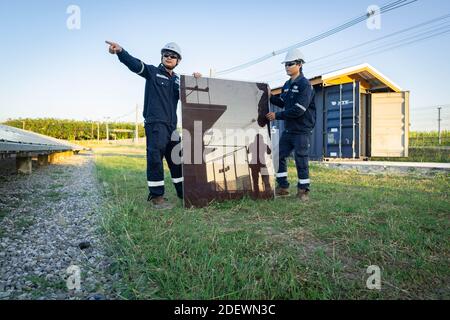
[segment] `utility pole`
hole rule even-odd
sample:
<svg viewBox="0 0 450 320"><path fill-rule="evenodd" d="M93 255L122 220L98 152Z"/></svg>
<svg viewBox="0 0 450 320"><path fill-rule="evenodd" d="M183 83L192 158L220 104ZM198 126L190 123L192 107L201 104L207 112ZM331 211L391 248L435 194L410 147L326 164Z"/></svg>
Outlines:
<svg viewBox="0 0 450 320"><path fill-rule="evenodd" d="M135 126L135 144L138 144L139 137L138 126L138 104L136 104L136 109Z"/></svg>
<svg viewBox="0 0 450 320"><path fill-rule="evenodd" d="M97 120L97 140L99 143L100 139L100 124Z"/></svg>
<svg viewBox="0 0 450 320"><path fill-rule="evenodd" d="M106 142L109 143L109 117L106 117Z"/></svg>
<svg viewBox="0 0 450 320"><path fill-rule="evenodd" d="M25 121L22 121L23 126L23 130L25 130Z"/></svg>
<svg viewBox="0 0 450 320"><path fill-rule="evenodd" d="M441 120L442 122L441 115L441 111L442 107L438 107L438 135L439 145L443 144L442 143L441 134Z"/></svg>
<svg viewBox="0 0 450 320"><path fill-rule="evenodd" d="M95 123L91 122L91 141L94 140L94 124Z"/></svg>

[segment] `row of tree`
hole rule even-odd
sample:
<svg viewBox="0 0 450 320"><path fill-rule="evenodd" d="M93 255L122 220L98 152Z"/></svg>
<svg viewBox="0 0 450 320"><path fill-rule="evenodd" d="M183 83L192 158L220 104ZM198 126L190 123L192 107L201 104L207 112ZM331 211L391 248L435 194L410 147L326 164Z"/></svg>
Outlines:
<svg viewBox="0 0 450 320"><path fill-rule="evenodd" d="M5 122L3 124L14 127L27 130L60 139L69 140L101 140L106 139L107 131L107 122L102 122L84 121L60 119L48 118L41 118L37 119L9 119ZM134 138L135 132L135 123L115 122L108 123L109 139L129 139ZM139 137L145 137L145 131L143 125L139 123L138 128Z"/></svg>
<svg viewBox="0 0 450 320"><path fill-rule="evenodd" d="M107 127L106 122L83 121L48 118L31 119L28 118L24 119L10 119L2 124L23 129L64 140L101 140L106 139L107 131ZM129 139L134 138L135 127L135 123L117 122L108 123L109 135L109 139ZM410 132L410 140L411 146L418 146L439 145L439 139L438 132ZM450 145L450 131L441 131L441 145ZM138 128L139 137L145 137L145 132L143 125L139 123ZM122 130L130 131L132 132L119 132Z"/></svg>
<svg viewBox="0 0 450 320"><path fill-rule="evenodd" d="M440 137L438 131L422 132L410 132L409 139L410 147L433 146L450 146L450 131L446 130L440 132Z"/></svg>

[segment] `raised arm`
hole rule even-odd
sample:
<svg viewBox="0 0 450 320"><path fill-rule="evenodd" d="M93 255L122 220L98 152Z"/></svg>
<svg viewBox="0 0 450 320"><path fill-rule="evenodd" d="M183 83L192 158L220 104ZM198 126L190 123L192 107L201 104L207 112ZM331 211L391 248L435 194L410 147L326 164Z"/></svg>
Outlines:
<svg viewBox="0 0 450 320"><path fill-rule="evenodd" d="M124 64L133 72L145 78L149 76L148 67L142 61L132 56L118 44L110 41L105 41L109 46L109 52L112 54L117 54L120 61Z"/></svg>

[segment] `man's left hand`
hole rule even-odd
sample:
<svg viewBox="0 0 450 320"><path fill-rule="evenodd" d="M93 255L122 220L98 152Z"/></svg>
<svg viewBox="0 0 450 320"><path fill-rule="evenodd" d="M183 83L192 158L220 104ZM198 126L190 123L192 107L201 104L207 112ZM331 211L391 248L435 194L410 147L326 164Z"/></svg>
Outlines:
<svg viewBox="0 0 450 320"><path fill-rule="evenodd" d="M276 114L273 112L269 112L266 116L266 117L269 121L273 121L276 120Z"/></svg>

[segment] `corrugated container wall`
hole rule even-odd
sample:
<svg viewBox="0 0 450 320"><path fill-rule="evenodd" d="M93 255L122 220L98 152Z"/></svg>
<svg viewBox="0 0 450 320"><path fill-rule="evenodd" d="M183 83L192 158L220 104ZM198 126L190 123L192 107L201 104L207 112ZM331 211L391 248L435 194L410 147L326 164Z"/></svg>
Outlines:
<svg viewBox="0 0 450 320"><path fill-rule="evenodd" d="M356 80L347 78L341 83L335 82L331 84L314 83L316 111L316 125L311 135L310 160L321 160L325 158L338 158L355 159L373 157L408 157L409 121L409 91L403 91L384 83L379 78L373 77L369 79ZM275 151L284 128L284 121L276 121L272 123L272 141ZM363 71L359 70L359 75L363 74L368 78L368 71L375 73L374 68L366 67ZM272 105L271 110L275 112L282 110Z"/></svg>

